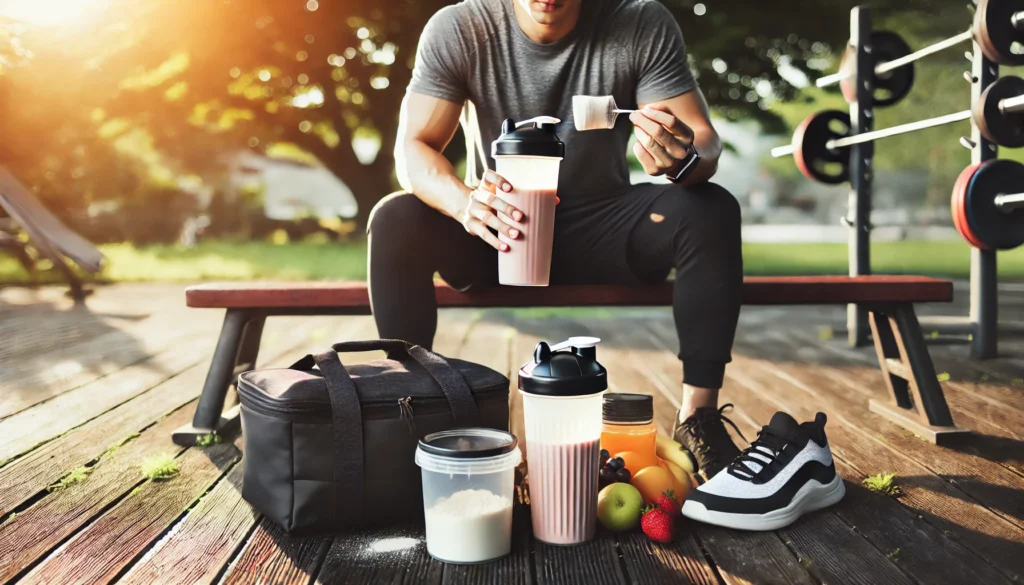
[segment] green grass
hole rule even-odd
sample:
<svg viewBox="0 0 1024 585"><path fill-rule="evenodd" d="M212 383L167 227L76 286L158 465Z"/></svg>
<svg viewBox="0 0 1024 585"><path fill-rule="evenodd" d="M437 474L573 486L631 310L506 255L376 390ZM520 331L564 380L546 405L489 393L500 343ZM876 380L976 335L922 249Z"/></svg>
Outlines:
<svg viewBox="0 0 1024 585"><path fill-rule="evenodd" d="M141 466L141 473L147 478L153 480L168 479L178 474L180 470L179 465L173 456L169 454L158 455L146 459Z"/></svg>
<svg viewBox="0 0 1024 585"><path fill-rule="evenodd" d="M77 483L85 481L93 468L82 466L71 471L55 483L47 487L47 492L52 492L59 491Z"/></svg>
<svg viewBox="0 0 1024 585"><path fill-rule="evenodd" d="M339 244L294 243L279 245L263 242L218 242L204 242L191 250L175 246L154 246L136 247L129 244L105 245L101 247L109 262L100 280L112 282L155 281L254 280L364 280L366 276L366 242ZM918 274L958 278L969 277L969 248L961 242L910 242L876 242L872 247L872 265L875 273ZM847 248L845 244L744 244L745 273L749 275L845 274L847 270ZM999 254L999 273L1003 280L1024 280L1024 247ZM26 283L30 281L23 269L10 257L0 253L0 283ZM53 282L60 279L50 271L42 273L41 282Z"/></svg>
<svg viewBox="0 0 1024 585"><path fill-rule="evenodd" d="M861 483L869 490L891 496L898 496L902 494L902 489L895 482L895 474L882 474L866 477Z"/></svg>
<svg viewBox="0 0 1024 585"><path fill-rule="evenodd" d="M195 445L199 447L206 447L221 443L222 441L221 436L215 433L197 436L195 441Z"/></svg>

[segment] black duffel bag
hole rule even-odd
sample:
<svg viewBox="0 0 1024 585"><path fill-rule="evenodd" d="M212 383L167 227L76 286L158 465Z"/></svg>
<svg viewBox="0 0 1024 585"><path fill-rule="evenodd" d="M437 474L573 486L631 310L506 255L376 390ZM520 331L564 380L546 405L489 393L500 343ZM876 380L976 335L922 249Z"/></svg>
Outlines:
<svg viewBox="0 0 1024 585"><path fill-rule="evenodd" d="M245 451L242 497L289 533L324 532L423 521L421 473L413 459L418 440L427 434L452 428L478 426L507 430L509 380L490 368L457 359L446 359L419 346L395 340L336 343L331 352L307 356L286 369L267 369L241 373L238 384ZM346 367L341 362L337 352L360 352L375 350L387 350L389 358Z"/></svg>

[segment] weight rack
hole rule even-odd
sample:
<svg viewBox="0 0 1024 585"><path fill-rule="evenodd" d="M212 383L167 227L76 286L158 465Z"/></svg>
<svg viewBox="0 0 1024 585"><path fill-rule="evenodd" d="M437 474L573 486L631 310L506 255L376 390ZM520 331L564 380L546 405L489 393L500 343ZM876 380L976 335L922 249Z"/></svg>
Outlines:
<svg viewBox="0 0 1024 585"><path fill-rule="evenodd" d="M971 358L990 359L998 356L998 287L996 250L984 250L971 246L970 313L964 317L921 318L922 326L941 333L971 334ZM842 222L849 227L849 276L871 275L870 244L874 152L873 141L850 145L850 189L847 214ZM874 78L878 71L870 43L872 28L870 6L858 6L851 10L850 47L856 60L855 73L856 100L850 103L851 137L872 131L874 116ZM986 57L978 41L974 39L971 54L972 70L968 77L972 84L970 112L976 110L984 91L999 78L998 65ZM850 304L847 313L848 343L855 348L869 345L867 313L861 306ZM972 150L972 164L998 158L998 147L984 137L975 121L971 119L971 139L961 141ZM963 34L913 54L918 57L967 39ZM818 81L819 86L835 83L845 75L841 72ZM969 114L958 119L970 119Z"/></svg>

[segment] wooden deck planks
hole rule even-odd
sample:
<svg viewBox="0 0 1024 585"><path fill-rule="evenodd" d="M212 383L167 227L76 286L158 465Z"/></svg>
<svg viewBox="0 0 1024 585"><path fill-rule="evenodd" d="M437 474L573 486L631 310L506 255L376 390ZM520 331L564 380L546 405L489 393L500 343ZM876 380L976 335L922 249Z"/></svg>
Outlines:
<svg viewBox="0 0 1024 585"><path fill-rule="evenodd" d="M160 383L208 359L213 347L213 338L200 338L193 343L165 351L151 358L125 368L4 419L0 421L0 461L8 460L89 420L129 400Z"/></svg>
<svg viewBox="0 0 1024 585"><path fill-rule="evenodd" d="M50 556L21 580L22 584L88 584L111 581L128 568L131 563L201 496L217 482L226 471L240 459L240 452L232 443L224 443L205 449L189 449L177 459L180 469L180 474L167 480L148 481L75 536L54 555Z"/></svg>
<svg viewBox="0 0 1024 585"><path fill-rule="evenodd" d="M165 419L99 463L86 481L42 498L14 519L0 522L0 577L4 576L4 536L15 534L22 542L47 531L41 519L69 523L8 564L25 568L65 540L65 546L31 570L24 582L70 582L121 577L121 582L215 582L223 574L224 583L587 583L651 582L710 583L908 583L1011 582L1022 574L1012 553L1024 542L1014 519L1020 519L1021 449L1014 424L1024 414L1011 409L1013 380L956 378L955 350L936 368L955 374L946 388L954 414L990 435L953 451L928 445L866 411L867 397L880 394L881 380L873 366L854 351L808 338L807 328L789 322L779 330L780 311L768 309L743 318L758 330L741 333L722 400L739 404L732 417L748 436L777 409L786 409L804 421L817 409L830 413L829 431L840 471L848 481L848 497L832 510L812 514L780 533L746 533L687 523L678 542L668 546L655 545L640 534L609 536L580 547L564 548L533 542L517 530L516 554L498 563L475 566L444 565L428 557L419 531L357 536L291 538L255 514L239 497L237 455L218 466L205 457L199 463L217 470L191 487L192 499L175 510L161 507L155 494L134 493L102 512L135 485L114 486L115 469L131 470L128 461L153 448L158 427L172 428L178 420ZM522 318L500 312L442 311L437 350L507 372L528 358L540 335L553 339L590 332L606 339L598 353L612 375L614 390L654 393L660 430L670 431L679 392L679 368L669 314L567 322L558 319ZM158 386L132 397L114 393L104 414L76 414L81 422L57 421L53 429L72 429L0 468L0 508L31 500L49 482L39 452L53 458L62 473L93 460L119 436L102 437L93 423L102 419L127 436L144 418L131 418L132 403L155 394ZM896 472L906 494L897 500L866 491L858 480L882 469ZM325 317L291 327L303 345L318 349L335 341ZM54 403L90 405L74 396L87 385L0 422L0 429L31 428L25 417ZM155 517L138 531L103 537L98 526ZM7 478L13 467L30 472L30 491ZM74 568L71 561L94 549L103 554L87 568ZM148 412L175 410L171 402L145 405ZM118 380L116 371L90 383L102 392L104 381ZM188 449L180 458L189 461L210 450ZM511 372L513 421L516 416L515 375ZM349 362L381 357L352 353ZM98 442L103 445L82 449L78 442ZM182 419L192 405L171 414ZM136 514L117 517L126 506ZM1006 376L1006 360L995 369ZM181 510L202 495L194 509Z"/></svg>
<svg viewBox="0 0 1024 585"><path fill-rule="evenodd" d="M724 581L730 585L751 585L765 583L792 585L812 585L817 582L799 563L791 550L773 533L735 531L713 526L691 523L692 530L697 535L702 546L715 562Z"/></svg>
<svg viewBox="0 0 1024 585"><path fill-rule="evenodd" d="M195 402L191 402L144 432L139 436L101 458L84 480L47 495L42 500L0 525L0 583L5 583L30 566L90 521L105 508L143 481L138 467L146 457L159 453L179 454L183 449L175 446L170 437L171 430L189 422Z"/></svg>
<svg viewBox="0 0 1024 585"><path fill-rule="evenodd" d="M0 468L0 515L6 514L23 502L70 471L99 457L108 446L150 425L162 416L179 408L199 395L207 369L205 363L190 368L180 375L160 384L118 407L51 441ZM306 330L293 326L273 335L265 350L272 356L295 346L306 334Z"/></svg>
<svg viewBox="0 0 1024 585"><path fill-rule="evenodd" d="M535 541L534 546L534 561L538 585L604 585L628 583L624 561L620 561L618 548L615 538L604 532L604 536L586 543L569 547L550 545Z"/></svg>
<svg viewBox="0 0 1024 585"><path fill-rule="evenodd" d="M259 583L271 583L279 585L307 585L311 583L332 541L332 537L314 536L289 536L279 527L268 520L263 519L245 546L238 558L230 565L222 581L223 585L237 585Z"/></svg>
<svg viewBox="0 0 1024 585"><path fill-rule="evenodd" d="M164 585L197 585L203 583L213 583L259 519L258 513L241 498L241 490L243 466L239 463L220 481L178 525L138 562L134 564L131 570L119 583L145 585L160 583Z"/></svg>
<svg viewBox="0 0 1024 585"><path fill-rule="evenodd" d="M646 535L636 532L619 535L618 541L630 582L651 583L672 583L700 585L716 585L720 582L716 576L714 569L708 562L700 546L692 533L684 529L676 541L666 545L653 542Z"/></svg>
<svg viewBox="0 0 1024 585"><path fill-rule="evenodd" d="M427 552L421 529L395 528L366 533L352 534L336 537L316 578L317 585L367 584L386 583L397 585L427 585L441 583L444 564L430 557Z"/></svg>
<svg viewBox="0 0 1024 585"><path fill-rule="evenodd" d="M137 316L127 312L126 319L94 314L97 309L74 308L70 312L75 315L65 327L81 333L74 342L63 345L51 337L46 349L26 354L24 348L17 348L18 355L3 358L16 366L6 369L0 377L0 418L6 417L88 383L101 379L128 366L146 361L152 355L187 344L188 340L195 337L215 340L219 320L214 314L182 314L181 310ZM25 335L24 329L10 338L22 341ZM88 329L98 329L104 333L93 337Z"/></svg>

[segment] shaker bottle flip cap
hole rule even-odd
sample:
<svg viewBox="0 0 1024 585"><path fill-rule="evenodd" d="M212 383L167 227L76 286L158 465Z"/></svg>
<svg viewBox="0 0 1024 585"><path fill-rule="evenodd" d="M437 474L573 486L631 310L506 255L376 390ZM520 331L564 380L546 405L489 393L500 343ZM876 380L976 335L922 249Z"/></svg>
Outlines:
<svg viewBox="0 0 1024 585"><path fill-rule="evenodd" d="M511 118L503 120L501 137L492 143L492 156L530 156L564 158L565 146L555 133L556 125L560 123L559 119L547 116L541 116L517 123Z"/></svg>
<svg viewBox="0 0 1024 585"><path fill-rule="evenodd" d="M607 371L596 359L596 346L600 339L591 337L573 337L565 342L551 346L545 342L538 343L535 349L533 361L523 366L519 372L519 388L525 392L541 396L564 397L580 396L600 393L607 389Z"/></svg>

